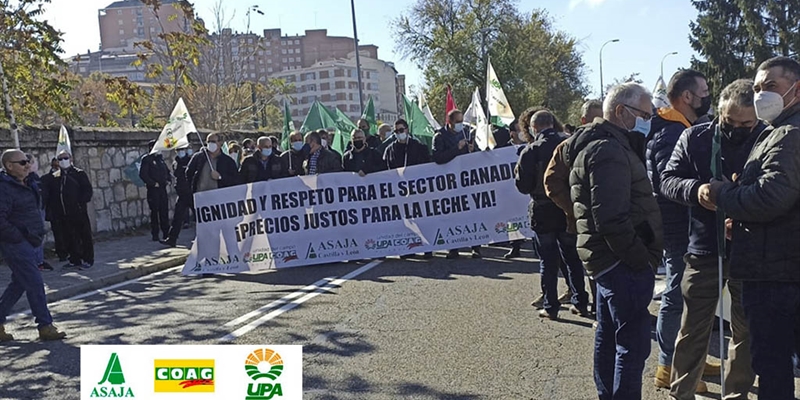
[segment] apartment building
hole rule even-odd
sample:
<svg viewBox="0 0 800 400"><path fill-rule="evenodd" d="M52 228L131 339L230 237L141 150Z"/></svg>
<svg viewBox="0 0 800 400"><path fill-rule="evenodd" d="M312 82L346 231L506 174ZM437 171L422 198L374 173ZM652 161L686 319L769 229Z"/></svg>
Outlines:
<svg viewBox="0 0 800 400"><path fill-rule="evenodd" d="M117 1L98 11L101 41L101 50L105 52L135 52L134 43L156 39L161 32L168 32L189 31L191 21L186 19L182 11L176 8L177 0L162 0L162 4L157 14L139 0L123 0Z"/></svg>

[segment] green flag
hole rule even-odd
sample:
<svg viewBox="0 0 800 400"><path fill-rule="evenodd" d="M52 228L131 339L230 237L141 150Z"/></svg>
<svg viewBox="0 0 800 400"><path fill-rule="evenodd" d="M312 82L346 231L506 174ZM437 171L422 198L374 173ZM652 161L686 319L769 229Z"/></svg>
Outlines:
<svg viewBox="0 0 800 400"><path fill-rule="evenodd" d="M312 105L300 129L301 134L316 130L323 129L330 129L336 127L335 115L330 112L326 107L317 101L315 101Z"/></svg>
<svg viewBox="0 0 800 400"><path fill-rule="evenodd" d="M433 138L435 131L430 124L423 111L415 104L404 95L403 96L405 117L409 125L410 132L413 136L415 138L424 144L430 149L432 148Z"/></svg>
<svg viewBox="0 0 800 400"><path fill-rule="evenodd" d="M229 149L228 144L227 142L223 142L222 147L221 145L221 150L223 154L228 155L229 155Z"/></svg>
<svg viewBox="0 0 800 400"><path fill-rule="evenodd" d="M287 150L290 149L289 137L295 129L294 121L292 119L290 111L288 106L288 102L284 101L284 119L282 137L282 142L281 144L282 148Z"/></svg>
<svg viewBox="0 0 800 400"><path fill-rule="evenodd" d="M359 127L352 122L350 118L339 109L335 107L336 123L336 135L331 146L335 150L342 154L346 151L348 144L351 140L351 132Z"/></svg>
<svg viewBox="0 0 800 400"><path fill-rule="evenodd" d="M369 122L370 126L370 132L366 133L367 134L376 135L378 132L377 121L375 115L375 107L374 102L372 96L369 96L368 102L364 112L361 117Z"/></svg>

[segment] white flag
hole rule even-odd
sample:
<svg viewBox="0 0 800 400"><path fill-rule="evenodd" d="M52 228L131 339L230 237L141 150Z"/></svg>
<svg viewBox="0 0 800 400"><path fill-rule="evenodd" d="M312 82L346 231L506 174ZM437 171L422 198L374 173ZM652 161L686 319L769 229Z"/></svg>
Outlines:
<svg viewBox="0 0 800 400"><path fill-rule="evenodd" d="M56 152L56 157L61 151L65 151L71 155L72 155L71 146L71 142L67 128L62 124L59 134L57 147Z"/></svg>
<svg viewBox="0 0 800 400"><path fill-rule="evenodd" d="M464 115L464 122L473 126L475 130L475 143L481 150L492 149L496 148L496 142L491 130L491 126L486 118L486 114L481 103L479 90L477 87L474 93L473 92L472 100Z"/></svg>
<svg viewBox="0 0 800 400"><path fill-rule="evenodd" d="M665 83L662 77L659 77L656 84L654 91L653 102L654 107L659 108L668 108L671 106L667 96L667 88Z"/></svg>
<svg viewBox="0 0 800 400"><path fill-rule="evenodd" d="M515 118L512 110L507 100L500 83L490 62L487 67L487 94L486 92L489 112L493 124L500 126L506 126L511 124Z"/></svg>
<svg viewBox="0 0 800 400"><path fill-rule="evenodd" d="M151 151L152 154L162 151L168 151L188 145L188 134L192 133L197 131L189 113L182 98L180 98L170 116L169 120L162 131L155 145Z"/></svg>
<svg viewBox="0 0 800 400"><path fill-rule="evenodd" d="M481 107L480 95L478 87L474 92L470 103L463 115L463 122L472 126L476 126L478 121L477 116L477 111L476 107Z"/></svg>
<svg viewBox="0 0 800 400"><path fill-rule="evenodd" d="M441 125L437 122L433 116L431 111L422 91L421 90L418 96L419 102L419 106L426 118L429 124L437 131L441 129Z"/></svg>

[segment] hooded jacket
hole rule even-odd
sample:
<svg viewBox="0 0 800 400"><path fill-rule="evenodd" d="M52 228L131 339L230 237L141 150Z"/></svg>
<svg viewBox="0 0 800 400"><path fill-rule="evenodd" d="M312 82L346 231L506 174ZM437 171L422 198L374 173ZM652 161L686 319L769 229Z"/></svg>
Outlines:
<svg viewBox="0 0 800 400"><path fill-rule="evenodd" d="M46 206L46 214L50 219L77 216L87 213L87 203L92 200L93 192L93 188L86 172L78 168L71 166L70 168L59 170L42 178L42 194L43 200Z"/></svg>
<svg viewBox="0 0 800 400"><path fill-rule="evenodd" d="M4 171L0 171L0 242L7 244L17 244L27 241L32 247L38 247L42 244L45 234L44 224L41 213L42 200L37 185L29 179L22 183Z"/></svg>
<svg viewBox="0 0 800 400"><path fill-rule="evenodd" d="M538 133L531 144L527 146L521 151L517 165L517 170L515 184L520 193L529 195L532 199L529 208L529 217L533 228L537 233L564 232L567 228L566 219L562 210L546 195L544 185L544 176L546 168L551 159L556 147L567 138L564 134L557 132L551 128Z"/></svg>

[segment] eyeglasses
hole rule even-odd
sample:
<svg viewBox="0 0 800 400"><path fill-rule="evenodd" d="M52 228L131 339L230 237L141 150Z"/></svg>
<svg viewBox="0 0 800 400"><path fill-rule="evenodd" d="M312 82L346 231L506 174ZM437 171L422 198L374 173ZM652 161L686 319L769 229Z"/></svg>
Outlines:
<svg viewBox="0 0 800 400"><path fill-rule="evenodd" d="M637 111L637 112L641 113L640 117L647 121L651 120L654 116L650 113L637 108L626 104L623 104L623 106L631 110Z"/></svg>
<svg viewBox="0 0 800 400"><path fill-rule="evenodd" d="M29 160L25 159L17 161L10 161L11 163L16 164L17 164L24 167L31 163Z"/></svg>
<svg viewBox="0 0 800 400"><path fill-rule="evenodd" d="M403 128L401 129L396 129L396 133L405 133L405 129Z"/></svg>

